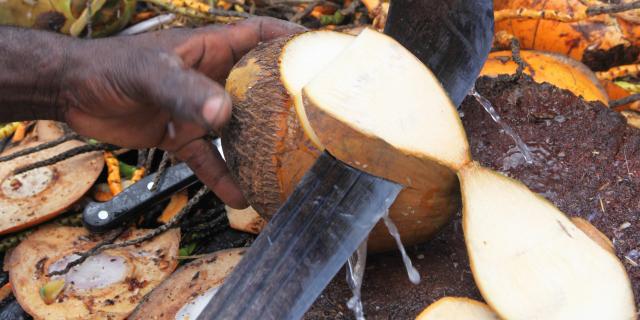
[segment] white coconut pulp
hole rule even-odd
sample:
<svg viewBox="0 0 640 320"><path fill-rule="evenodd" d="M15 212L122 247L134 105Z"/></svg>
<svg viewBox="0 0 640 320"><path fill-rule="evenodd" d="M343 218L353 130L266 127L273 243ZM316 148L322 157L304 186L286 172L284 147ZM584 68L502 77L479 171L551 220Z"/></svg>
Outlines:
<svg viewBox="0 0 640 320"><path fill-rule="evenodd" d="M73 267L64 275L65 285L72 290L87 290L104 288L116 283L124 281L129 272L129 267L123 257L104 254L99 254L88 258L82 263ZM80 256L75 254L71 254L57 261L49 266L48 272L59 271L65 269L68 264L80 258ZM63 276L54 276L55 279Z"/></svg>
<svg viewBox="0 0 640 320"><path fill-rule="evenodd" d="M565 215L548 201L531 191L523 184L475 164L470 164L459 172L463 203L463 225L466 245L475 282L486 301L503 319L635 319L635 304L630 282L623 266L616 256L590 238L573 224Z"/></svg>
<svg viewBox="0 0 640 320"><path fill-rule="evenodd" d="M210 300L215 296L220 287L216 286L211 288L202 294L194 298L184 305L176 314L174 320L193 320L197 319L200 314L204 309L207 305Z"/></svg>
<svg viewBox="0 0 640 320"><path fill-rule="evenodd" d="M32 197L40 193L47 188L53 179L54 173L49 167L42 167L21 173L17 175L11 175L7 177L2 181L1 188L2 192L6 197L14 199L20 199Z"/></svg>
<svg viewBox="0 0 640 320"><path fill-rule="evenodd" d="M448 297L440 299L432 304L419 315L416 320L497 320L501 319L485 304L468 298Z"/></svg>

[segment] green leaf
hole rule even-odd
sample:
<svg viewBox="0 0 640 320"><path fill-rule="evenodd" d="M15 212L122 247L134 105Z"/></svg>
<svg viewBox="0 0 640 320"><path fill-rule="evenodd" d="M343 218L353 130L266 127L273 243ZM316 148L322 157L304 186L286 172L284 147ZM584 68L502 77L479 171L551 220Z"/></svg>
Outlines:
<svg viewBox="0 0 640 320"><path fill-rule="evenodd" d="M194 251L196 247L196 243L191 243L179 249L179 256L190 256Z"/></svg>

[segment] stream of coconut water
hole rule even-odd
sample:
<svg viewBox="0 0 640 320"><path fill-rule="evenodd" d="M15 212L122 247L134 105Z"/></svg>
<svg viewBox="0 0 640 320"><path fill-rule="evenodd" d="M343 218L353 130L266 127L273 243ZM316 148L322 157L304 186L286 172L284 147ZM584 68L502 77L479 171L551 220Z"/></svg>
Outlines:
<svg viewBox="0 0 640 320"><path fill-rule="evenodd" d="M486 111L497 124L501 126L502 130L513 139L517 147L528 164L533 164L533 157L532 153L530 149L527 145L513 129L507 124L502 120L500 116L490 102L476 91L474 86L469 92L476 100Z"/></svg>
<svg viewBox="0 0 640 320"><path fill-rule="evenodd" d="M351 290L353 295L347 302L347 307L353 311L356 320L365 320L361 297L361 290L366 262L367 248L367 238L360 245L354 254L347 260L346 277L347 283ZM413 265L401 241L399 232L394 222L390 219L388 209L383 216L383 220L391 236L394 238L400 252L410 281L414 284L419 284L421 279L417 270Z"/></svg>
<svg viewBox="0 0 640 320"><path fill-rule="evenodd" d="M347 307L353 311L356 320L365 320L361 297L361 290L366 262L367 248L367 237L360 245L354 254L348 259L347 266L347 273L346 277L347 283L351 290L353 295L347 302Z"/></svg>

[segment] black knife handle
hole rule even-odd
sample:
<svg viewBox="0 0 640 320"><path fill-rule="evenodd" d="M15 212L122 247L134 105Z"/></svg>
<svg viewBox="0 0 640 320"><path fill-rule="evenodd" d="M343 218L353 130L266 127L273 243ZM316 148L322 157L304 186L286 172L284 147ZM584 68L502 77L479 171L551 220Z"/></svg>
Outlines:
<svg viewBox="0 0 640 320"><path fill-rule="evenodd" d="M198 181L195 175L186 164L182 163L168 168L159 182L157 188L153 191L150 190L152 186L155 174L149 175L124 190L109 201L101 203L93 202L86 206L83 215L83 222L86 228L93 232L105 232L116 228L137 217L145 210Z"/></svg>

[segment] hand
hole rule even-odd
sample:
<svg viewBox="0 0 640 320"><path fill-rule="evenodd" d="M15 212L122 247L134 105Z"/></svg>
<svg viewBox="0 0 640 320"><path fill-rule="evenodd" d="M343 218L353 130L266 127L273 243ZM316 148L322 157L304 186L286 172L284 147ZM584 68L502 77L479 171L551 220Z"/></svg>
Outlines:
<svg viewBox="0 0 640 320"><path fill-rule="evenodd" d="M136 36L116 37L98 40L78 41L68 50L58 102L60 117L80 134L120 146L134 148L157 147L171 152L187 163L200 179L216 193L221 200L233 207L242 208L247 206L246 201L231 177L222 158L212 144L203 139L208 131L219 132L231 116L231 101L221 85L235 63L246 53L260 42L288 34L304 31L301 26L271 18L252 18L232 25L214 26L198 29L174 29Z"/></svg>

